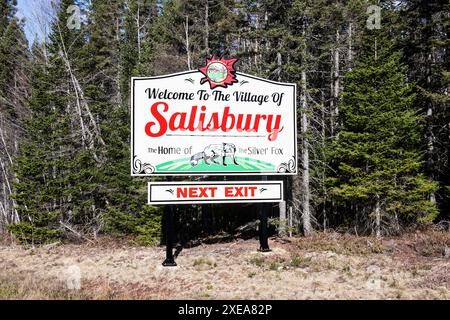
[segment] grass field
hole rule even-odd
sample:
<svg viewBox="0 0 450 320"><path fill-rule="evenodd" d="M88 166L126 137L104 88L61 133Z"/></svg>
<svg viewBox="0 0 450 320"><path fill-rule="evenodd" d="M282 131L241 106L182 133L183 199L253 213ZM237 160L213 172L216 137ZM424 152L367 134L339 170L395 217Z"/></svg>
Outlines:
<svg viewBox="0 0 450 320"><path fill-rule="evenodd" d="M275 238L270 241L272 252L260 253L255 250L258 246L257 240L237 240L232 242L203 245L181 250L177 258L178 266L173 268L161 267L165 250L161 247L136 247L123 240L100 238L93 244L60 244L31 248L7 245L0 246L0 299L262 299L450 299L450 232L418 232L397 238L376 239L369 237L358 237L334 233L318 234L310 238ZM74 272L79 275L74 286Z"/></svg>

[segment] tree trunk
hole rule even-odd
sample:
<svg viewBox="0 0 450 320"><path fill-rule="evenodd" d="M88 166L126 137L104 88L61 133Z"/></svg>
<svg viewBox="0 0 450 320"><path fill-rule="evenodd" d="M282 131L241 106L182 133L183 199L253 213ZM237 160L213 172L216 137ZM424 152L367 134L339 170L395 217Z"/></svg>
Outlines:
<svg viewBox="0 0 450 320"><path fill-rule="evenodd" d="M337 127L337 119L339 115L339 108L338 103L340 91L340 55L338 46L340 41L340 35L339 30L336 30L336 46L333 50L332 55L332 66L331 93L332 95L330 108L331 116L331 133L334 137Z"/></svg>
<svg viewBox="0 0 450 320"><path fill-rule="evenodd" d="M327 206L327 199L328 195L326 181L327 174L327 170L326 165L322 165L322 175L321 180L323 191L323 201L322 208L323 228L324 232L328 227ZM321 115L320 119L321 127L321 145L323 150L326 150L327 144L326 121L326 104L324 95L322 92L322 96ZM327 153L323 152L323 161L327 164L326 154Z"/></svg>
<svg viewBox="0 0 450 320"><path fill-rule="evenodd" d="M205 29L204 36L204 40L205 52L208 59L210 54L209 45L209 0L205 0L205 8L204 25Z"/></svg>
<svg viewBox="0 0 450 320"><path fill-rule="evenodd" d="M137 18L136 16L137 32L136 37L137 37L138 55L138 60L140 63L141 59L141 45L140 28L141 30L140 23L140 5L138 1L137 6Z"/></svg>
<svg viewBox="0 0 450 320"><path fill-rule="evenodd" d="M353 62L353 22L349 22L348 33L348 70L351 71L353 66L352 64Z"/></svg>
<svg viewBox="0 0 450 320"><path fill-rule="evenodd" d="M187 15L186 14L185 27L185 43L187 55L187 60L188 70L191 70L191 59L190 52L189 35L189 19Z"/></svg>
<svg viewBox="0 0 450 320"><path fill-rule="evenodd" d="M433 180L435 179L434 172L434 162L435 144L435 140L433 130L433 119L434 107L432 101L428 100L427 103L427 113L426 117L427 121L426 120L427 125L426 129L427 147L427 157L426 161L428 176ZM432 83L431 77L432 53L429 53L427 57L427 87L430 88ZM436 204L436 197L434 191L430 195L430 201L434 204Z"/></svg>
<svg viewBox="0 0 450 320"><path fill-rule="evenodd" d="M302 145L302 190L303 194L302 201L302 216L303 232L305 236L310 235L312 231L311 221L310 198L311 200L310 187L310 169L309 146L308 132L309 126L308 116L306 111L307 109L307 98L306 93L307 87L306 83L307 79L305 70L302 70L301 76L302 80L301 97L301 121Z"/></svg>
<svg viewBox="0 0 450 320"><path fill-rule="evenodd" d="M20 221L19 216L17 210L17 205L15 201L16 200L12 200L11 197L13 193L12 190L11 182L9 180L7 169L2 159L0 157L0 166L2 170L6 184L7 190L5 190L5 207L7 204L7 198L10 198L13 204L12 211L11 221L8 221L8 223L15 223Z"/></svg>
<svg viewBox="0 0 450 320"><path fill-rule="evenodd" d="M377 194L376 196L375 213L375 232L377 237L381 237L381 209L380 198Z"/></svg>
<svg viewBox="0 0 450 320"><path fill-rule="evenodd" d="M277 52L277 79L280 83L281 81L282 64L282 56L280 52Z"/></svg>
<svg viewBox="0 0 450 320"><path fill-rule="evenodd" d="M279 228L278 232L280 236L285 236L286 234L287 216L287 212L286 201L283 201L279 203Z"/></svg>

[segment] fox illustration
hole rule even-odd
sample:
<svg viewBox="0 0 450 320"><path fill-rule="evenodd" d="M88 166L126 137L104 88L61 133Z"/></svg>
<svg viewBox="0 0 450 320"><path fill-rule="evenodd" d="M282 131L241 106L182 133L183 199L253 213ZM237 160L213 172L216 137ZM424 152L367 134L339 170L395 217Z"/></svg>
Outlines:
<svg viewBox="0 0 450 320"><path fill-rule="evenodd" d="M197 166L200 160L204 160L204 164L210 165L211 163L207 161L211 161L216 164L222 164L223 166L227 166L226 161L226 157L230 157L235 165L239 165L237 162L235 157L236 149L235 145L230 143L223 143L221 144L212 144L208 146L201 152L194 154L191 158L190 162L192 166ZM222 163L215 160L220 157L222 159Z"/></svg>

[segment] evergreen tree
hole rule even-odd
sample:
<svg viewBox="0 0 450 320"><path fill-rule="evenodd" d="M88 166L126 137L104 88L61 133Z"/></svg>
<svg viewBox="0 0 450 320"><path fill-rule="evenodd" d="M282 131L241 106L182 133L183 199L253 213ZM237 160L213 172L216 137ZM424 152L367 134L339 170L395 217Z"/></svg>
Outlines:
<svg viewBox="0 0 450 320"><path fill-rule="evenodd" d="M1 36L8 26L10 21L14 15L16 11L17 0L1 0L0 3L0 36Z"/></svg>
<svg viewBox="0 0 450 320"><path fill-rule="evenodd" d="M81 233L92 235L102 232L138 234L143 242L153 242L159 231L160 211L146 205L145 179L129 177L130 77L155 75L196 69L212 56L239 57L239 71L279 81L296 83L298 88L299 175L286 180L286 187L294 193L288 200L294 214L294 224L306 234L321 224L324 229L331 227L369 225L378 233L400 227L403 223L432 221L436 213L435 201L445 217L448 202L450 133L449 116L448 1L389 0L377 2L382 6L382 27L396 41L393 48L382 33L365 35L368 2L364 0L337 1L275 0L119 0L61 0L49 37L44 43L34 45L31 59L23 29L24 23L16 18L15 0L2 0L0 7L0 225L16 223L10 227L21 240L41 242L60 236ZM65 9L74 4L80 6L84 14L81 30L70 30L67 26L69 15ZM179 219L180 224L194 226L201 210L193 209ZM224 215L222 225L232 226ZM33 87L31 98L28 91L30 79ZM422 174L439 183L439 187L425 178ZM199 230L189 227L191 235ZM402 48L406 55L395 53ZM15 197L10 196L15 184Z"/></svg>
<svg viewBox="0 0 450 320"><path fill-rule="evenodd" d="M154 209L145 205L146 191L142 181L134 181L129 174L129 118L128 105L121 105L119 82L119 37L121 33L120 25L110 23L110 17L120 17L120 11L111 12L106 4L96 1L90 11L93 22L79 30L71 30L65 26L68 19L67 7L78 3L71 0L62 0L52 30L48 44L34 46L33 92L30 102L32 117L26 125L26 130L29 134L22 148L22 153L17 162L16 170L18 181L15 187L18 212L22 222L9 227L20 241L39 243L48 241L58 237L82 233L95 236L99 232L137 233L144 242L154 242L159 231L158 222L160 218ZM119 3L115 8L121 10ZM116 43L116 47L109 45Z"/></svg>
<svg viewBox="0 0 450 320"><path fill-rule="evenodd" d="M446 194L445 185L450 184L449 148L450 132L448 108L450 104L449 91L450 80L447 73L450 67L449 46L450 20L448 15L450 8L449 2L444 0L431 1L409 0L404 0L394 5L400 7L396 36L398 45L405 49L404 61L408 66L408 74L411 80L416 82L417 98L414 105L417 110L426 114L424 121L423 134L425 138L426 154L425 172L427 176L441 184L436 193L431 194L430 199L441 207L444 214L449 211L450 199Z"/></svg>
<svg viewBox="0 0 450 320"><path fill-rule="evenodd" d="M148 36L157 18L157 4L155 0L129 0L126 5L122 39L121 43L120 64L120 86L122 101L122 105L129 105L130 89L130 77L140 75L139 68L141 62L147 59L146 55L151 52L148 51L144 53L145 48L144 41Z"/></svg>
<svg viewBox="0 0 450 320"><path fill-rule="evenodd" d="M33 51L34 66L32 76L32 97L30 101L30 106L32 113L32 117L26 124L26 130L33 134L27 135L27 141L23 143L21 155L17 160L15 170L20 182L15 184L15 198L18 204L18 212L23 222L9 226L10 230L16 235L19 240L39 243L48 239L52 239L59 235L57 220L60 214L59 207L62 198L61 179L57 166L61 164L54 156L60 151L56 144L58 138L57 133L64 121L61 117L60 110L57 110L56 98L48 92L49 87L55 79L42 62L38 62L40 49L35 44Z"/></svg>
<svg viewBox="0 0 450 320"><path fill-rule="evenodd" d="M138 38L146 27L144 23L154 15L154 1L128 1L128 7L121 1L115 2L93 1L89 11L90 22L87 29L88 41L83 50L87 58L80 66L80 71L84 80L83 87L92 112L100 127L102 140L96 144L95 149L99 151L100 157L93 166L88 164L84 170L91 170L92 176L98 179L90 197L99 200L95 205L96 217L92 222L96 226L98 231L105 231L121 233L136 233L140 239L147 243L154 242L159 233L160 212L155 208L146 205L146 187L141 179L133 179L130 175L130 148L129 144L130 138L129 85L124 85L124 81L128 83L139 60L139 52L141 44ZM124 24L121 18L126 11L129 15ZM135 59L130 58L132 54L137 55ZM138 24L135 19L140 19ZM121 47L126 50L121 52Z"/></svg>
<svg viewBox="0 0 450 320"><path fill-rule="evenodd" d="M24 120L29 116L28 111L29 77L29 55L28 44L23 31L23 22L14 16L15 10L15 1L1 1L0 7L0 118L0 233L4 231L6 225L17 222L20 220L17 210L17 204L11 197L13 190L13 183L16 177L12 169L13 164L19 151L19 145L23 135L21 128Z"/></svg>
<svg viewBox="0 0 450 320"><path fill-rule="evenodd" d="M71 72L77 59L77 51L82 45L82 38L65 27L68 16L66 9L75 3L71 0L63 0L58 15L53 25L49 44L33 45L32 95L29 103L32 115L25 125L27 135L16 165L17 182L15 186L15 197L22 222L9 227L21 241L44 242L62 234L62 225L66 222L74 223L82 220L80 194L87 194L92 187L86 185L90 180L80 166L89 158L81 148L82 143L79 114L76 104L76 90Z"/></svg>
<svg viewBox="0 0 450 320"><path fill-rule="evenodd" d="M337 201L342 200L342 212L351 212L354 216L349 217L355 221L369 221L371 229L379 236L382 232L398 228L403 222L425 223L432 222L437 214L437 209L428 197L436 189L436 184L425 178L421 171L422 165L421 152L420 117L412 108L414 97L411 84L406 83L405 67L400 63L401 53L393 51L391 41L380 33L365 34L362 52L355 69L348 74L341 107L341 116L342 126L339 137L334 146L333 156L337 169L333 191Z"/></svg>
<svg viewBox="0 0 450 320"><path fill-rule="evenodd" d="M16 18L13 17L0 40L0 64L2 67L0 70L0 97L2 97L1 105L8 110L9 114L14 118L18 118L16 113L20 113L19 106L24 104L26 99L26 91L21 94L17 91L18 87L22 85L26 85L28 79L27 72L28 58L28 44L23 31L23 23Z"/></svg>

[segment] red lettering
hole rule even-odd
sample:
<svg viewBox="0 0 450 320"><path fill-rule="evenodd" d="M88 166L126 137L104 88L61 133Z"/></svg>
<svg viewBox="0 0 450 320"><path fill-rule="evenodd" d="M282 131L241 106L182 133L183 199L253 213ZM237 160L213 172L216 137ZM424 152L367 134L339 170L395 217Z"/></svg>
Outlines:
<svg viewBox="0 0 450 320"><path fill-rule="evenodd" d="M200 198L203 197L207 198L208 196L206 192L209 189L206 187L201 187L199 188L200 190L200 194L199 196Z"/></svg>
<svg viewBox="0 0 450 320"><path fill-rule="evenodd" d="M185 125L186 119L186 113L175 112L170 119L169 125L169 129L172 131L174 131L179 130L184 131L188 129ZM179 122L176 124L177 120Z"/></svg>
<svg viewBox="0 0 450 320"><path fill-rule="evenodd" d="M188 198L186 197L193 198L207 198L211 197L214 198L217 190L217 187L191 187L187 188L177 188L177 197L180 198Z"/></svg>
<svg viewBox="0 0 450 320"><path fill-rule="evenodd" d="M231 131L235 126L235 117L234 115L229 113L230 107L225 107L224 110L222 123L221 127L222 131L227 132ZM229 119L231 119L231 123L228 127L227 124Z"/></svg>
<svg viewBox="0 0 450 320"><path fill-rule="evenodd" d="M229 132L235 130L238 132L259 132L262 126L268 134L268 141L275 141L278 137L279 133L283 130L281 115L253 114L231 114L229 106L224 107L222 112L217 112L207 113L207 106L201 106L199 111L197 106L192 106L191 112L175 112L166 117L163 115L169 111L169 107L166 102L160 101L155 103L150 107L150 112L154 119L145 125L145 132L148 136L153 138L165 135L168 130L173 131L185 131L187 130L191 132L198 131L202 132L207 131L218 131Z"/></svg>
<svg viewBox="0 0 450 320"><path fill-rule="evenodd" d="M189 121L188 130L192 132L196 130L195 125L195 114L196 116L198 106L193 106L192 109L191 115Z"/></svg>
<svg viewBox="0 0 450 320"><path fill-rule="evenodd" d="M235 190L235 195L233 196L238 197L242 197L244 196L242 192L243 188L244 187L236 187Z"/></svg>
<svg viewBox="0 0 450 320"><path fill-rule="evenodd" d="M186 198L187 196L187 188L177 188L177 198Z"/></svg>
<svg viewBox="0 0 450 320"><path fill-rule="evenodd" d="M158 105L163 105L163 112L167 112L169 107L167 103L163 102L155 102L151 107L151 113L155 118L158 122L159 126L159 130L157 132L153 133L151 129L153 129L151 128L157 124L154 122L148 122L145 127L145 132L148 136L153 137L159 137L165 134L167 130L167 123L165 118L161 114L158 110Z"/></svg>
<svg viewBox="0 0 450 320"><path fill-rule="evenodd" d="M233 187L225 187L225 197L233 197Z"/></svg>
<svg viewBox="0 0 450 320"><path fill-rule="evenodd" d="M189 196L190 198L194 198L198 197L197 190L196 188L190 188L189 191Z"/></svg>

